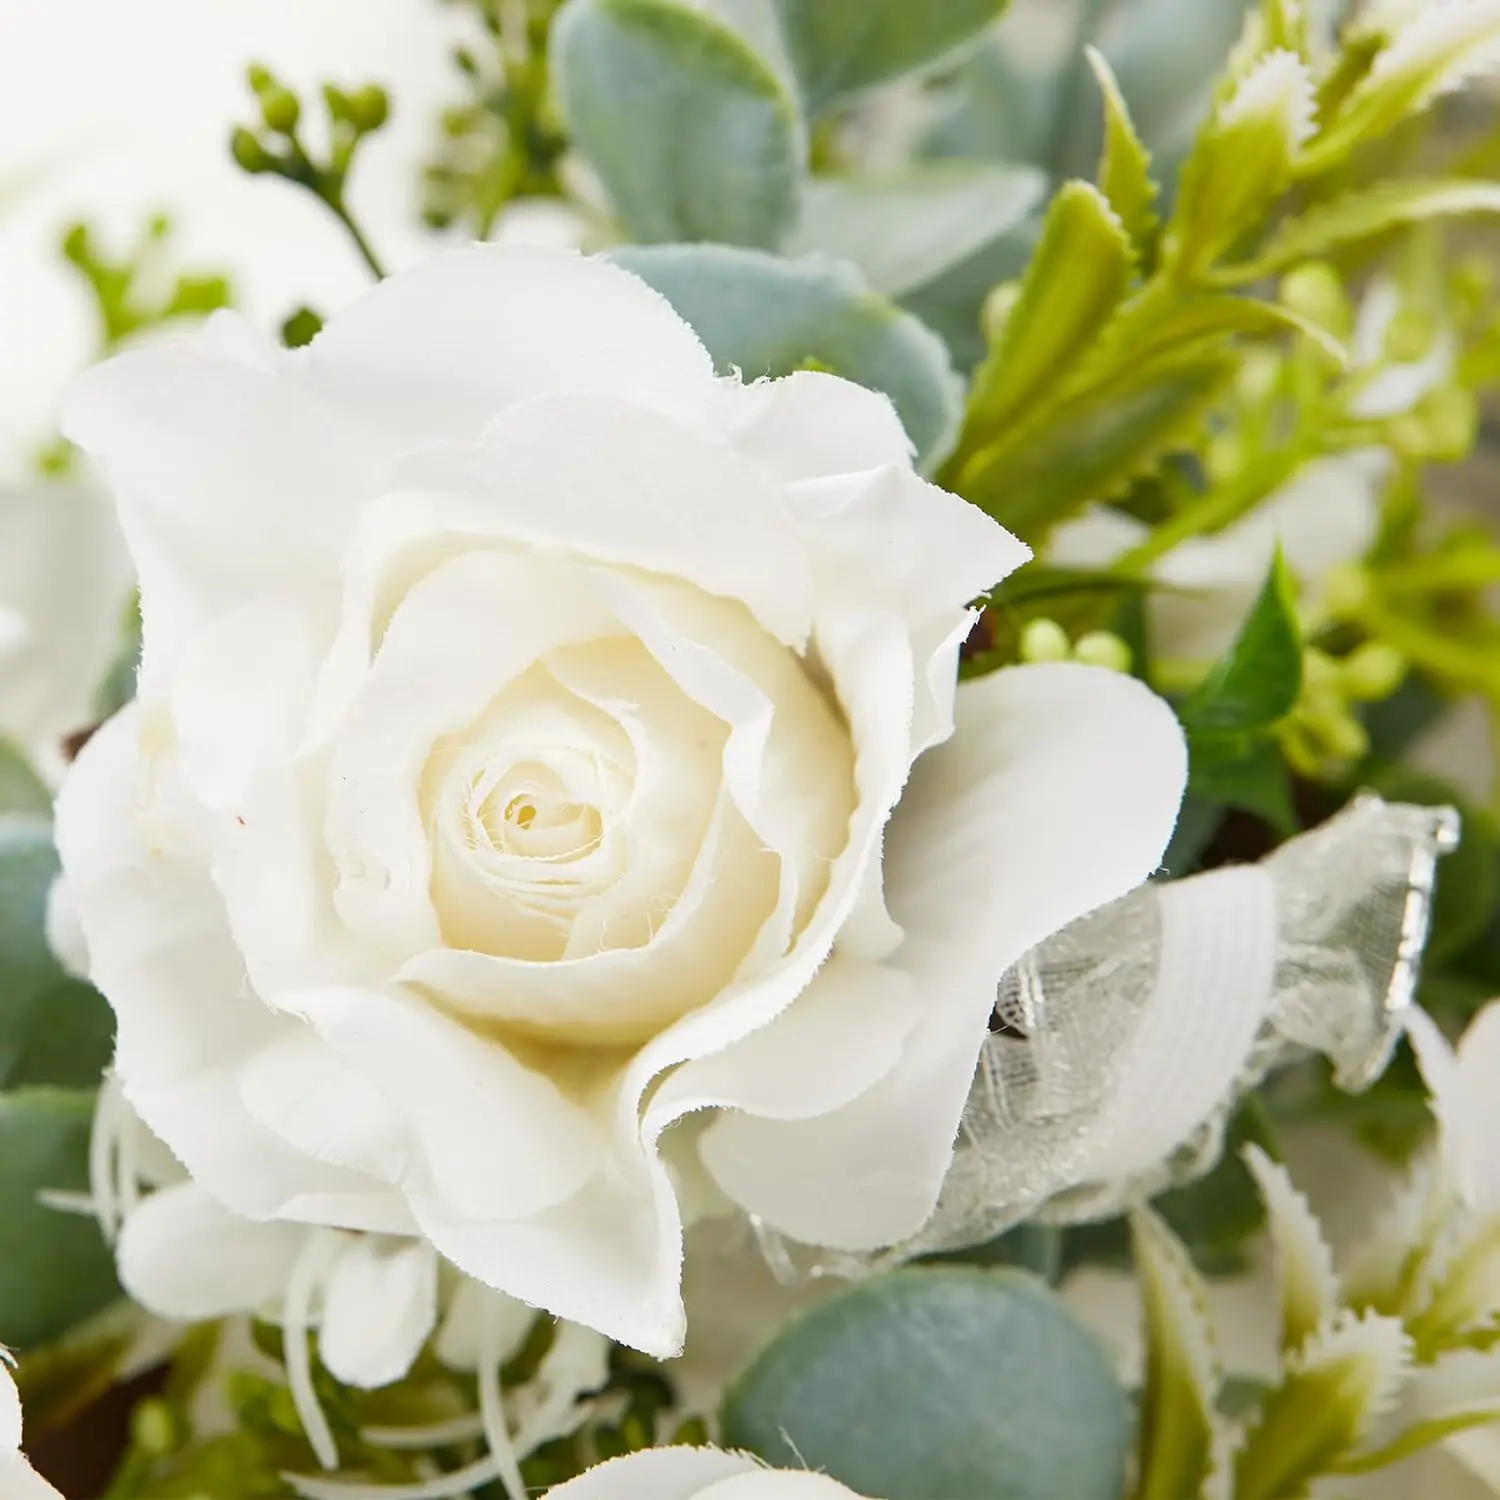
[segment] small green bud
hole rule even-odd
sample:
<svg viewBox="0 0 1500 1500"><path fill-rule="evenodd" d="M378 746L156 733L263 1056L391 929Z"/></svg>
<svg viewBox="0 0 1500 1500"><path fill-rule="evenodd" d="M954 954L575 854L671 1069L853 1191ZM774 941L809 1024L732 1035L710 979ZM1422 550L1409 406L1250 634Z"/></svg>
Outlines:
<svg viewBox="0 0 1500 1500"><path fill-rule="evenodd" d="M153 1457L162 1457L174 1451L179 1441L178 1425L175 1414L167 1402L159 1398L148 1397L138 1402L131 1415L131 1429L134 1445Z"/></svg>
<svg viewBox="0 0 1500 1500"><path fill-rule="evenodd" d="M1359 701L1373 702L1387 698L1399 687L1406 674L1408 663L1400 652L1386 642L1369 641L1362 644L1339 664L1339 673L1346 691L1350 697Z"/></svg>
<svg viewBox="0 0 1500 1500"><path fill-rule="evenodd" d="M255 135L245 127L236 127L231 136L231 154L237 165L247 174L261 174L271 169L271 158Z"/></svg>
<svg viewBox="0 0 1500 1500"><path fill-rule="evenodd" d="M1067 661L1072 653L1072 644L1066 632L1058 622L1049 618L1037 618L1028 622L1021 632L1019 644L1019 653L1022 661L1028 663L1047 663Z"/></svg>
<svg viewBox="0 0 1500 1500"><path fill-rule="evenodd" d="M60 246L63 255L72 264L82 267L93 263L94 258L90 232L87 224L80 222L69 227L64 234Z"/></svg>
<svg viewBox="0 0 1500 1500"><path fill-rule="evenodd" d="M1303 671L1304 692L1311 697L1322 697L1335 691L1341 682L1342 671L1341 664L1327 653L1317 648L1309 648L1304 652Z"/></svg>
<svg viewBox="0 0 1500 1500"><path fill-rule="evenodd" d="M300 120L301 106L296 95L284 87L275 86L262 93L260 97L262 119L269 130L284 135L290 135L296 128Z"/></svg>
<svg viewBox="0 0 1500 1500"><path fill-rule="evenodd" d="M301 348L310 343L323 328L323 319L311 308L304 306L299 308L284 321L281 328L282 341L287 348Z"/></svg>
<svg viewBox="0 0 1500 1500"><path fill-rule="evenodd" d="M1267 401L1275 392L1281 380L1282 362L1271 350L1263 348L1251 348L1244 355L1240 369L1236 377L1236 391L1242 401L1257 406Z"/></svg>
<svg viewBox="0 0 1500 1500"><path fill-rule="evenodd" d="M1279 291L1280 300L1286 308L1340 338L1347 338L1353 326L1354 314L1341 277L1334 267L1325 262L1315 261L1296 267L1283 278Z"/></svg>
<svg viewBox="0 0 1500 1500"><path fill-rule="evenodd" d="M1130 671L1133 660L1131 649L1124 640L1111 632L1095 631L1086 634L1077 641L1073 649L1073 657L1078 662L1124 674Z"/></svg>
<svg viewBox="0 0 1500 1500"><path fill-rule="evenodd" d="M1236 432L1229 431L1217 433L1211 440L1205 454L1205 468L1210 481L1216 484L1228 481L1241 472L1244 466L1246 456L1244 443Z"/></svg>
<svg viewBox="0 0 1500 1500"><path fill-rule="evenodd" d="M1020 294L1020 282L1011 281L998 284L987 296L982 308L980 321L981 329L988 344L992 346L999 342Z"/></svg>
<svg viewBox="0 0 1500 1500"><path fill-rule="evenodd" d="M1368 753L1370 746L1368 733L1360 722L1347 712L1320 721L1317 727L1328 753L1337 760L1346 762L1360 760Z"/></svg>
<svg viewBox="0 0 1500 1500"><path fill-rule="evenodd" d="M349 119L350 102L348 93L337 85L326 81L322 86L321 92L330 118L335 122L343 122Z"/></svg>
<svg viewBox="0 0 1500 1500"><path fill-rule="evenodd" d="M1370 587L1367 572L1357 563L1350 562L1337 565L1324 576L1321 592L1321 601L1330 616L1336 619L1352 617L1360 613L1369 599Z"/></svg>
<svg viewBox="0 0 1500 1500"><path fill-rule="evenodd" d="M264 65L257 63L251 63L246 70L246 78L249 88L258 95L278 86L270 71Z"/></svg>
<svg viewBox="0 0 1500 1500"><path fill-rule="evenodd" d="M1432 342L1435 331L1432 321L1414 309L1404 309L1397 312L1390 322L1382 342L1382 351L1386 359L1392 362L1403 363L1419 360L1426 354Z"/></svg>
<svg viewBox="0 0 1500 1500"><path fill-rule="evenodd" d="M389 96L383 88L375 84L366 84L347 97L347 119L360 133L371 133L382 128L390 117Z"/></svg>

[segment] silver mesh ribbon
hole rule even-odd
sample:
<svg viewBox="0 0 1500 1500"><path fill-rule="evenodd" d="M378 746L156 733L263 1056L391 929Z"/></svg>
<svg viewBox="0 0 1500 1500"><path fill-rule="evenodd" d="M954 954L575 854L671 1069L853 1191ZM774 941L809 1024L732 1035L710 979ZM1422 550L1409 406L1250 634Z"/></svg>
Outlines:
<svg viewBox="0 0 1500 1500"><path fill-rule="evenodd" d="M1340 1087L1366 1088L1385 1067L1404 1026L1429 925L1437 857L1456 845L1459 821L1453 810L1389 804L1365 794L1328 823L1285 844L1261 862L1144 886L1046 940L1000 980L992 1032L983 1046L950 1171L930 1221L913 1240L873 1256L816 1255L814 1274L859 1274L922 1254L981 1243L1023 1220L1070 1223L1112 1216L1133 1203L1204 1173L1219 1157L1225 1123L1237 1100L1275 1068L1314 1051L1331 1058ZM773 1265L789 1268L792 1246L767 1244Z"/></svg>

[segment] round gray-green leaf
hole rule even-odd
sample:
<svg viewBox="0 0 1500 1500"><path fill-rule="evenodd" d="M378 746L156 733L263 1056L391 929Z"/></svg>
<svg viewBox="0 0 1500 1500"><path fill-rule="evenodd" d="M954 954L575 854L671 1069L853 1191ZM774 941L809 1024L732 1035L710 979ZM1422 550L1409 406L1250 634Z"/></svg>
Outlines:
<svg viewBox="0 0 1500 1500"><path fill-rule="evenodd" d="M836 98L917 70L950 53L988 27L1005 10L1007 0L776 0L787 51L811 111L817 111Z"/></svg>
<svg viewBox="0 0 1500 1500"><path fill-rule="evenodd" d="M71 977L60 965L48 945L45 928L48 895L59 866L48 821L34 816L0 813L0 1090L31 1084L96 1087L112 1053L113 1019L107 1003L91 985Z"/></svg>
<svg viewBox="0 0 1500 1500"><path fill-rule="evenodd" d="M778 245L794 221L806 142L797 106L773 68L733 29L706 12L674 0L569 0L554 22L552 52L561 105L575 143L598 174L624 227L637 242L716 241L769 248Z"/></svg>
<svg viewBox="0 0 1500 1500"><path fill-rule="evenodd" d="M20 1351L54 1340L119 1296L112 1259L93 1217L62 1211L41 1203L38 1195L49 1191L82 1192L88 1188L88 1145L94 1100L92 1092L80 1090L28 1089L0 1096L0 1343Z"/></svg>
<svg viewBox="0 0 1500 1500"><path fill-rule="evenodd" d="M901 1500L1118 1500L1124 1488L1130 1424L1127 1400L1098 1341L1039 1280L1021 1271L935 1266L907 1269L863 1283L804 1314L783 1329L732 1387L722 1413L725 1446L748 1449L776 1465L822 1471L861 1494Z"/></svg>
<svg viewBox="0 0 1500 1500"><path fill-rule="evenodd" d="M738 370L746 381L810 368L825 370L886 394L891 399L924 466L937 462L953 438L960 412L962 389L942 341L919 321L874 291L851 264L815 258L793 260L725 246L620 247L609 257L658 289L697 332L723 373Z"/></svg>
<svg viewBox="0 0 1500 1500"><path fill-rule="evenodd" d="M787 254L824 253L856 262L875 288L896 298L925 285L1017 225L1041 203L1047 182L1043 173L1028 167L952 161L911 168L891 176L811 179L803 192L801 217L785 247Z"/></svg>

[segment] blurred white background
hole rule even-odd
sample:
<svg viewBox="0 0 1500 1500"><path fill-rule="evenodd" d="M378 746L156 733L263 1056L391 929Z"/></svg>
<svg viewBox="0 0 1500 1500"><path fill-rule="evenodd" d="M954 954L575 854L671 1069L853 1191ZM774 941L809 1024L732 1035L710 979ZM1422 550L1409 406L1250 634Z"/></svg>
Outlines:
<svg viewBox="0 0 1500 1500"><path fill-rule="evenodd" d="M310 196L272 177L248 178L231 163L226 143L232 125L254 119L253 101L243 79L247 61L261 61L300 91L327 79L348 85L377 80L390 88L397 109L389 126L364 147L351 184L350 201L391 267L420 256L423 240L417 216L418 165L433 137L438 107L458 91L448 55L465 17L437 0L0 0L0 478L15 478L48 428L60 386L94 353L93 307L86 288L57 250L63 227L81 217L96 225L112 255L132 244L152 211L167 210L178 228L173 259L179 267L231 273L244 310L270 328L301 302L328 313L369 281L338 223Z"/></svg>

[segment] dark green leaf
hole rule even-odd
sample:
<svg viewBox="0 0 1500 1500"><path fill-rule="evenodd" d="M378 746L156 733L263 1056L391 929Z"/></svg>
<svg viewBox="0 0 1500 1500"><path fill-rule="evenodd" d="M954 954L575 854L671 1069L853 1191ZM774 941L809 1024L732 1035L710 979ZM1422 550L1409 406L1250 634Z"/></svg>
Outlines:
<svg viewBox="0 0 1500 1500"><path fill-rule="evenodd" d="M1293 803L1291 775L1274 739L1210 735L1190 740L1190 790L1199 798L1253 814L1272 826L1280 836L1291 837L1301 826Z"/></svg>
<svg viewBox="0 0 1500 1500"><path fill-rule="evenodd" d="M1181 704L1180 715L1191 736L1242 733L1268 728L1286 715L1296 703L1301 687L1303 646L1297 618L1295 586L1283 558L1278 551L1259 596L1230 650L1213 668L1202 684Z"/></svg>
<svg viewBox="0 0 1500 1500"><path fill-rule="evenodd" d="M1394 761L1427 729L1434 725L1450 706L1450 701L1435 690L1428 681L1412 672L1390 696L1366 706L1362 718L1370 738L1372 757L1380 761Z"/></svg>
<svg viewBox="0 0 1500 1500"><path fill-rule="evenodd" d="M775 72L737 33L708 14L676 0L569 0L553 25L553 59L564 112L576 144L600 177L620 218L633 238L646 242L711 240L765 247L775 247L794 222L805 143L796 108Z"/></svg>
<svg viewBox="0 0 1500 1500"><path fill-rule="evenodd" d="M622 247L610 257L654 286L696 330L722 372L738 369L746 380L812 367L829 371L889 395L923 461L930 463L948 445L957 419L960 387L940 340L919 322L870 289L852 266L817 259L791 260L725 246Z"/></svg>
<svg viewBox="0 0 1500 1500"><path fill-rule="evenodd" d="M723 1414L725 1445L751 1450L778 1466L824 1472L861 1493L904 1500L1117 1500L1123 1488L1130 1422L1125 1397L1097 1340L1040 1281L1019 1271L960 1267L910 1268L865 1282L819 1305L783 1328L730 1391Z"/></svg>
<svg viewBox="0 0 1500 1500"><path fill-rule="evenodd" d="M1190 788L1182 804L1174 833L1161 862L1167 878L1177 879L1196 872L1223 823L1227 810L1222 804L1196 795Z"/></svg>
<svg viewBox="0 0 1500 1500"><path fill-rule="evenodd" d="M52 953L45 932L47 898L58 867L49 824L36 818L0 814L0 1090L45 1083L68 1087L96 1087L112 1051L113 1019L107 1004L93 987L66 974Z"/></svg>
<svg viewBox="0 0 1500 1500"><path fill-rule="evenodd" d="M936 1254L927 1258L933 1263L964 1264L978 1266L1012 1266L1031 1272L1051 1284L1056 1282L1061 1267L1062 1231L1056 1226L1044 1224L1021 1224L986 1242L960 1250Z"/></svg>
<svg viewBox="0 0 1500 1500"><path fill-rule="evenodd" d="M954 50L993 22L1005 8L1005 0L815 0L775 0L790 58L811 111L817 111L838 97L910 72Z"/></svg>
<svg viewBox="0 0 1500 1500"><path fill-rule="evenodd" d="M0 1342L21 1351L56 1338L119 1296L112 1257L93 1218L45 1207L37 1195L49 1190L88 1191L88 1143L94 1102L92 1092L38 1088L0 1096Z"/></svg>

